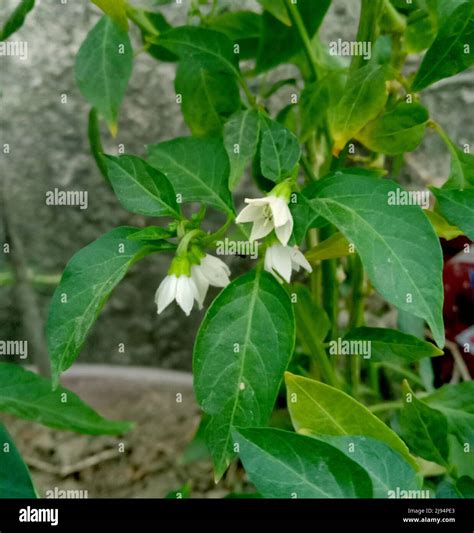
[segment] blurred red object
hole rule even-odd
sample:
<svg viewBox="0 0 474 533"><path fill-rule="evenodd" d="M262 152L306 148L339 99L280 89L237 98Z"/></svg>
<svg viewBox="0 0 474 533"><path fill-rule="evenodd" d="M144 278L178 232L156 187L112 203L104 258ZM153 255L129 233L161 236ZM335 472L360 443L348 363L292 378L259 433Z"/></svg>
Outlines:
<svg viewBox="0 0 474 533"><path fill-rule="evenodd" d="M442 244L444 256L444 265L443 278L445 294L445 298L443 311L445 323L446 339L457 344L471 375L474 376L474 244L463 236L448 242L442 239ZM453 357L449 354L442 357L434 364L437 380L440 384L449 382L453 369Z"/></svg>

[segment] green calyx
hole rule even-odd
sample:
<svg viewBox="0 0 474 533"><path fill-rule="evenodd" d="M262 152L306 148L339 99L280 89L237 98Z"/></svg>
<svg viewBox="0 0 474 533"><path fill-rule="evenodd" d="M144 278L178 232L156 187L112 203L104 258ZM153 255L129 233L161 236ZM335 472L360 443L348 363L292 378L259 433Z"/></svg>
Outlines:
<svg viewBox="0 0 474 533"><path fill-rule="evenodd" d="M293 191L293 180L289 179L278 184L270 191L269 195L278 197L283 199L288 203L289 203L291 195Z"/></svg>
<svg viewBox="0 0 474 533"><path fill-rule="evenodd" d="M183 254L181 255L176 255L173 260L168 271L168 275L174 275L177 277L184 276L191 277L191 262L189 259L188 254Z"/></svg>

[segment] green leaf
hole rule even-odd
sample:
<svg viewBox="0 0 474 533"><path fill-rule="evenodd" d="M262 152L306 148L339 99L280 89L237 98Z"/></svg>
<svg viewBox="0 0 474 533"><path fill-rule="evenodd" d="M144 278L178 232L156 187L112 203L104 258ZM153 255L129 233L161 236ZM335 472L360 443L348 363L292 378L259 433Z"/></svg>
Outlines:
<svg viewBox="0 0 474 533"><path fill-rule="evenodd" d="M134 213L150 216L167 216L180 217L180 211L173 188L166 176L138 157L129 155L123 155L119 157L104 155L106 161L108 178L119 200L124 208Z"/></svg>
<svg viewBox="0 0 474 533"><path fill-rule="evenodd" d="M128 239L132 240L141 241L160 241L164 239L168 239L176 236L176 232L169 229L155 226L149 226L130 235L129 234Z"/></svg>
<svg viewBox="0 0 474 533"><path fill-rule="evenodd" d="M330 127L334 141L334 150L337 155L344 147L348 141L352 138L369 122L377 117L384 107L387 100L387 92L385 84L386 76L386 67L367 65L356 70L350 75L342 96L338 104L329 114Z"/></svg>
<svg viewBox="0 0 474 533"><path fill-rule="evenodd" d="M132 425L128 422L111 421L103 418L71 391L60 386L53 392L50 381L17 365L0 363L0 412L5 412L52 428L73 431L78 433L94 435L114 435L124 433L130 430Z"/></svg>
<svg viewBox="0 0 474 533"><path fill-rule="evenodd" d="M4 41L18 30L24 23L26 17L30 11L34 8L35 4L35 0L21 0L13 12L7 20L0 31L0 42Z"/></svg>
<svg viewBox="0 0 474 533"><path fill-rule="evenodd" d="M474 480L467 476L463 476L458 479L452 483L445 480L440 483L437 488L436 497L439 498L467 498L471 499L474 498Z"/></svg>
<svg viewBox="0 0 474 533"><path fill-rule="evenodd" d="M319 209L314 206L310 199L306 197L307 190L311 193L312 189L307 188L302 191L302 193L297 193L292 196L292 200L289 204L290 211L291 211L294 223L293 235L297 244L301 243L309 229L314 228L320 228L326 226L327 222L321 215Z"/></svg>
<svg viewBox="0 0 474 533"><path fill-rule="evenodd" d="M150 164L165 174L172 184L177 195L181 197L183 203L194 202L199 202L216 208L227 213L233 213L234 211L231 195L229 189L229 176L230 170L228 157L222 141L218 139L198 139L190 137L182 137L154 145L147 146Z"/></svg>
<svg viewBox="0 0 474 533"><path fill-rule="evenodd" d="M451 153L451 163L450 176L442 188L466 189L469 188L474 188L474 155L465 152L456 146L449 140L448 147Z"/></svg>
<svg viewBox="0 0 474 533"><path fill-rule="evenodd" d="M278 65L289 61L303 49L303 43L300 35L294 25L290 27L280 21L267 11L262 14L262 31L259 49L256 64L256 71L259 73L273 68ZM316 33L330 5L331 0L298 0L297 6L309 37L312 38ZM275 12L274 8L271 12Z"/></svg>
<svg viewBox="0 0 474 533"><path fill-rule="evenodd" d="M126 5L125 0L91 0L96 5L118 25L123 31L128 32L128 22L126 10Z"/></svg>
<svg viewBox="0 0 474 533"><path fill-rule="evenodd" d="M293 433L276 429L263 428L239 429L232 434L239 447L240 458L250 479L257 489L266 498L372 498L372 485L367 473L357 464L336 448L318 440Z"/></svg>
<svg viewBox="0 0 474 533"><path fill-rule="evenodd" d="M387 155L396 155L413 151L417 148L423 139L429 117L427 109L419 103L412 103L400 102L366 125L356 136L357 140L373 151L383 153Z"/></svg>
<svg viewBox="0 0 474 533"><path fill-rule="evenodd" d="M417 337L391 329L364 327L360 327L352 330L344 336L344 340L353 341L370 342L371 361L376 362L386 362L398 364L409 363L415 362L426 357L433 357L443 355L443 351L432 344L417 338Z"/></svg>
<svg viewBox="0 0 474 533"><path fill-rule="evenodd" d="M169 62L175 62L178 60L178 56L166 49L158 45L154 44L159 37L160 34L172 29L172 27L160 12L141 11L139 13L142 36L143 41L147 48L147 52L154 58L160 61Z"/></svg>
<svg viewBox="0 0 474 533"><path fill-rule="evenodd" d="M443 260L439 241L432 227L420 207L415 205L396 205L397 185L392 181L350 171L351 173L337 173L307 188L305 194L314 198L311 202L313 209L330 222L354 245L373 285L387 300L399 308L425 319L428 323L438 346L444 346L444 329L442 313L443 296L442 273Z"/></svg>
<svg viewBox="0 0 474 533"><path fill-rule="evenodd" d="M440 29L436 38L426 54L411 88L417 92L442 79L453 76L469 68L474 62L474 2L467 2L458 6L447 18L442 20Z"/></svg>
<svg viewBox="0 0 474 533"><path fill-rule="evenodd" d="M268 12L281 22L283 24L289 27L292 26L292 22L289 16L288 11L285 4L285 0L257 0L263 6L264 10Z"/></svg>
<svg viewBox="0 0 474 533"><path fill-rule="evenodd" d="M136 261L153 252L174 249L174 245L164 241L152 243L129 240L130 236L140 230L130 227L120 227L109 232L76 253L67 265L60 282L54 293L50 307L46 330L53 373L53 384L57 386L60 373L70 367L78 355L86 339L88 333L114 288L123 278L129 269Z"/></svg>
<svg viewBox="0 0 474 533"><path fill-rule="evenodd" d="M200 27L190 26L181 26L170 30L162 34L155 41L155 43L175 54L182 60L188 60L188 61L205 65L221 72L240 76L238 62L238 55L234 53L233 43L221 32Z"/></svg>
<svg viewBox="0 0 474 533"><path fill-rule="evenodd" d="M28 469L6 428L0 423L0 499L13 498L38 498Z"/></svg>
<svg viewBox="0 0 474 533"><path fill-rule="evenodd" d="M474 445L474 381L470 381L454 385L445 385L428 396L423 398L423 402L445 415L448 421L449 432L455 435L463 446L469 442L471 449Z"/></svg>
<svg viewBox="0 0 474 533"><path fill-rule="evenodd" d="M198 403L211 418L206 433L207 443L213 457L216 479L220 478L235 455L231 435L232 426L262 426L268 423L284 373L293 351L295 339L295 325L292 305L287 294L274 277L267 273L253 270L234 281L220 293L209 309L199 330L196 340L193 359L194 386ZM269 324L272 326L262 329L262 324Z"/></svg>
<svg viewBox="0 0 474 533"><path fill-rule="evenodd" d="M91 108L88 118L88 135L90 151L102 176L108 181L106 161L103 156L104 150L102 144L100 127L98 114L96 108Z"/></svg>
<svg viewBox="0 0 474 533"><path fill-rule="evenodd" d="M426 210L425 213L433 226L438 236L439 237L449 241L458 237L464 234L462 230L455 226L450 224L445 218L438 213L430 210Z"/></svg>
<svg viewBox="0 0 474 533"><path fill-rule="evenodd" d="M109 17L104 16L88 34L76 57L75 72L76 82L80 90L89 103L99 111L105 119L113 136L116 136L117 128L118 111L125 94L133 66L133 50L128 34L119 27Z"/></svg>
<svg viewBox="0 0 474 533"><path fill-rule="evenodd" d="M409 464L417 469L416 463L403 442L394 432L364 406L345 393L326 384L306 378L286 373L285 378L287 387L288 407L294 427L298 432L315 435L328 435L339 436L343 435L371 437L383 442L402 455Z"/></svg>
<svg viewBox="0 0 474 533"><path fill-rule="evenodd" d="M264 177L276 183L280 182L291 174L298 163L301 155L301 149L297 138L287 129L277 122L262 116L261 123L262 136L260 150L260 159L261 171Z"/></svg>
<svg viewBox="0 0 474 533"><path fill-rule="evenodd" d="M394 451L386 444L372 438L363 436L329 436L317 435L317 439L327 443L343 452L349 458L362 467L368 474L372 482L374 498L391 498L397 487L403 487L403 490L420 490L422 485L422 478L408 463L400 454Z"/></svg>
<svg viewBox="0 0 474 533"><path fill-rule="evenodd" d="M200 137L209 136L217 136L221 134L224 121L233 113L241 107L239 88L234 75L227 72L221 72L212 66L209 66L202 62L196 62L192 60L184 60L179 63L175 81L175 87L176 93L182 96L181 109L185 120L194 136Z"/></svg>
<svg viewBox="0 0 474 533"><path fill-rule="evenodd" d="M415 454L425 459L439 464L444 466L447 465L447 460L449 452L447 434L448 436L448 423L444 414L437 410L433 409L417 398L405 380L402 386L402 391L404 396L403 407L400 413L399 421L402 435L410 448Z"/></svg>
<svg viewBox="0 0 474 533"><path fill-rule="evenodd" d="M239 11L235 12L226 12L212 17L207 20L207 24L213 29L224 33L231 41L239 46L239 58L242 60L253 58L257 55L261 29L261 16L251 11Z"/></svg>
<svg viewBox="0 0 474 533"><path fill-rule="evenodd" d="M474 189L459 190L449 189L442 189L430 188L437 199L437 208L448 221L458 227L472 240L474 240Z"/></svg>
<svg viewBox="0 0 474 533"><path fill-rule="evenodd" d="M230 188L234 189L249 164L252 160L256 153L260 134L260 122L258 112L252 109L240 111L234 114L226 123L224 127L224 143L230 162Z"/></svg>
<svg viewBox="0 0 474 533"><path fill-rule="evenodd" d="M305 254L308 260L312 263L325 260L341 258L350 255L350 244L344 236L341 233L337 232L332 235L312 248Z"/></svg>
<svg viewBox="0 0 474 533"><path fill-rule="evenodd" d="M437 22L436 17L431 14L428 10L422 9L416 9L408 16L407 23L407 28L405 34L405 46L407 53L414 54L419 53L430 47L436 36L437 26Z"/></svg>
<svg viewBox="0 0 474 533"><path fill-rule="evenodd" d="M309 138L312 132L316 131L319 127L323 125L327 115L328 108L338 100L334 93L339 93L333 89L339 87L335 82L339 74L333 73L315 82L306 85L301 94L299 105L301 116L301 129L300 138L302 142L306 142Z"/></svg>

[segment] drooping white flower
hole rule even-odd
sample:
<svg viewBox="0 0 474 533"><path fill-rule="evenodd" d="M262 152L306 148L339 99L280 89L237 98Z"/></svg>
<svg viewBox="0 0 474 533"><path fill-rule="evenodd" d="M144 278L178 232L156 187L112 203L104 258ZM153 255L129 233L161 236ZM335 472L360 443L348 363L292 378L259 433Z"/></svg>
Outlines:
<svg viewBox="0 0 474 533"><path fill-rule="evenodd" d="M161 283L156 293L155 299L158 309L158 314L161 314L170 303L175 300L188 317L189 316L193 306L194 300L200 302L199 293L194 280L190 277L186 275L180 275L179 277L174 274L165 277Z"/></svg>
<svg viewBox="0 0 474 533"><path fill-rule="evenodd" d="M291 275L293 270L298 272L302 266L307 272L312 272L312 267L297 246L284 246L280 244L274 244L266 250L264 264L265 270L284 279L287 283L291 283Z"/></svg>
<svg viewBox="0 0 474 533"><path fill-rule="evenodd" d="M209 287L210 285L218 287L226 287L230 282L229 276L231 272L227 265L223 261L218 258L208 254L205 254L200 260L200 264L194 264L191 268L191 274L197 288L199 295L198 303L202 306Z"/></svg>
<svg viewBox="0 0 474 533"><path fill-rule="evenodd" d="M253 225L250 237L251 241L257 240L267 236L274 230L280 242L286 246L289 240L293 230L293 219L288 205L288 201L282 196L271 194L269 196L257 199L245 199L245 203L250 204L244 208L238 216L236 220L237 223L253 222Z"/></svg>
<svg viewBox="0 0 474 533"><path fill-rule="evenodd" d="M202 308L201 299L201 295L196 283L191 274L191 267L188 258L184 256L176 256L173 260L167 275L163 280L158 288L155 297L155 301L157 305L157 311L160 315L169 304L175 300L188 317L189 316L194 304L195 299Z"/></svg>

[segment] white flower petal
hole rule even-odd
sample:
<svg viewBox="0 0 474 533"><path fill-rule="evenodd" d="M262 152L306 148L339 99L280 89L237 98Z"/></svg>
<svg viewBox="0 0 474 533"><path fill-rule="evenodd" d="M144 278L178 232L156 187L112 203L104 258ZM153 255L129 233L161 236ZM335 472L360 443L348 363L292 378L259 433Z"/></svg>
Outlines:
<svg viewBox="0 0 474 533"><path fill-rule="evenodd" d="M293 264L293 268L298 271L300 266L304 268L306 271L311 272L313 270L310 264L306 258L302 253L297 247L293 247L292 252L291 259Z"/></svg>
<svg viewBox="0 0 474 533"><path fill-rule="evenodd" d="M279 245L273 245L267 250L266 254L270 254L268 261L268 266L271 266L272 270L279 274L287 283L291 282L292 263L291 260L291 248Z"/></svg>
<svg viewBox="0 0 474 533"><path fill-rule="evenodd" d="M221 260L208 254L201 260L201 272L208 282L210 284L217 287L226 287L230 282L229 278L230 270L226 264Z"/></svg>
<svg viewBox="0 0 474 533"><path fill-rule="evenodd" d="M258 240L265 237L270 234L273 229L273 224L267 221L267 220L263 218L255 221L253 225L250 237L250 241Z"/></svg>
<svg viewBox="0 0 474 533"><path fill-rule="evenodd" d="M194 265L191 269L192 278L194 282L197 292L195 298L198 303L200 309L202 309L207 292L209 287L209 283L204 275L203 276L201 265Z"/></svg>
<svg viewBox="0 0 474 533"><path fill-rule="evenodd" d="M287 245L292 233L293 229L293 220L291 217L287 222L287 223L282 226L276 227L275 230L277 237L282 244L282 245L286 246Z"/></svg>
<svg viewBox="0 0 474 533"><path fill-rule="evenodd" d="M160 315L167 306L175 299L176 295L177 281L177 277L174 275L164 277L155 295L155 301L158 307L157 311Z"/></svg>
<svg viewBox="0 0 474 533"><path fill-rule="evenodd" d="M239 214L236 219L236 223L241 223L252 222L258 218L262 218L262 207L254 205L248 205Z"/></svg>
<svg viewBox="0 0 474 533"><path fill-rule="evenodd" d="M198 293L197 289L194 283L190 277L184 275L179 277L177 281L176 296L176 301L181 308L187 316L189 316L193 306L195 297Z"/></svg>
<svg viewBox="0 0 474 533"><path fill-rule="evenodd" d="M245 199L245 203L252 205L263 207L266 205L271 203L270 197L265 197L261 198L251 199L247 198Z"/></svg>
<svg viewBox="0 0 474 533"><path fill-rule="evenodd" d="M270 206L272 213L275 227L279 227L285 225L292 217L292 216L287 203L283 198L270 196L269 198L270 202Z"/></svg>

